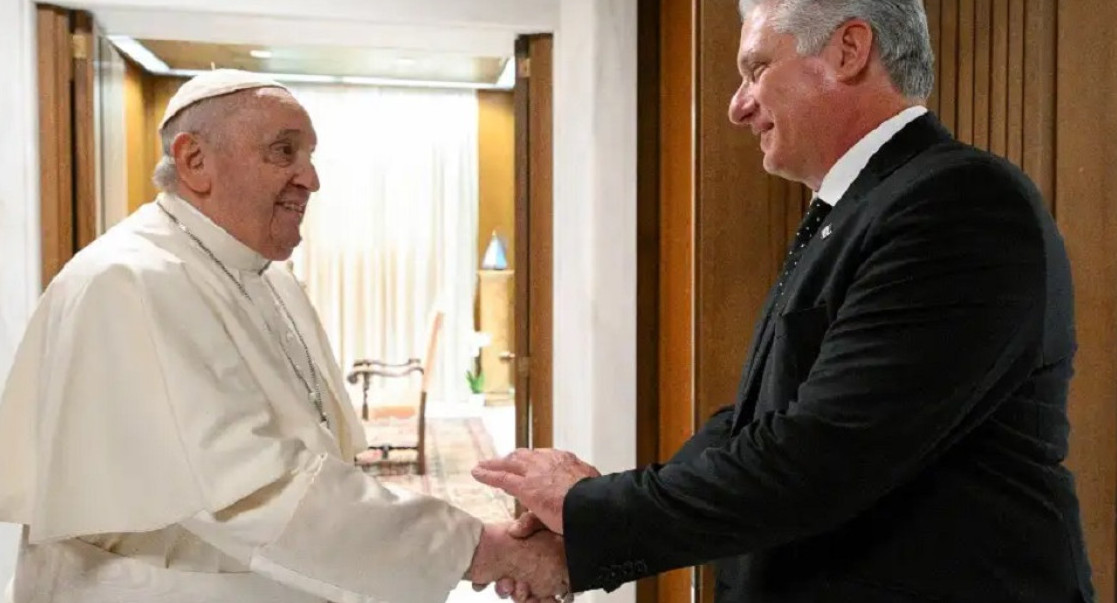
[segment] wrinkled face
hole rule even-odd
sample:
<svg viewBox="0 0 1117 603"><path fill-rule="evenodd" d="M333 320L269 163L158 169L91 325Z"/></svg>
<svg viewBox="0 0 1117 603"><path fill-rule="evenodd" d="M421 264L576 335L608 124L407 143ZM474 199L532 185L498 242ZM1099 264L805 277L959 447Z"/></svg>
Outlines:
<svg viewBox="0 0 1117 603"><path fill-rule="evenodd" d="M776 31L771 23L770 8L761 4L749 14L742 25L740 46L737 59L742 82L730 101L729 118L734 124L748 127L759 136L764 168L768 172L792 180L807 183L820 178L827 170L820 150L830 112L830 92L837 86L832 71L823 56L801 56L796 49L796 37Z"/></svg>
<svg viewBox="0 0 1117 603"><path fill-rule="evenodd" d="M287 91L276 88L263 88L245 92L254 96L223 125L221 143L213 148L211 205L211 218L236 238L271 261L286 260L301 240L300 228L310 195L319 188L318 175L312 163L312 156L317 140L309 115Z"/></svg>

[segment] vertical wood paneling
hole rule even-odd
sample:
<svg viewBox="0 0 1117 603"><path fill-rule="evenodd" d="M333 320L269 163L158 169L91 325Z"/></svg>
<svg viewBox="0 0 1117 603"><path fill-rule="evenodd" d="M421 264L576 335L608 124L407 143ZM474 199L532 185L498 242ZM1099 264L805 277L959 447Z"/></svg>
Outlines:
<svg viewBox="0 0 1117 603"><path fill-rule="evenodd" d="M529 145L530 177L530 203L531 279L529 335L530 339L530 393L532 448L550 448L553 441L552 371L553 339L553 150L553 38L549 34L530 37L531 76L528 81L530 104L530 140Z"/></svg>
<svg viewBox="0 0 1117 603"><path fill-rule="evenodd" d="M659 438L663 422L660 403L660 377L661 302L662 232L660 227L662 202L660 191L661 187L661 104L667 97L661 93L661 81L664 75L661 60L661 7L659 2L645 2L637 6L637 60L640 67L637 74L637 188L636 341L636 464L643 467L660 459ZM661 577L651 576L638 581L636 587L636 603L658 603ZM692 161L682 164L683 169L692 169ZM678 400L689 409L688 400ZM687 94L677 94L675 98L687 98Z"/></svg>
<svg viewBox="0 0 1117 603"><path fill-rule="evenodd" d="M73 254L73 145L71 84L73 66L68 11L55 7L42 5L37 8L37 57L39 104L41 260L42 266L41 281L44 289Z"/></svg>
<svg viewBox="0 0 1117 603"><path fill-rule="evenodd" d="M1009 42L1008 57L1008 97L1007 120L1007 158L1019 166L1023 166L1024 72L1024 49L1025 41L1024 32L1025 0L1009 0L1008 38Z"/></svg>
<svg viewBox="0 0 1117 603"><path fill-rule="evenodd" d="M99 185L103 176L101 168L97 137L100 126L101 117L96 110L96 69L100 62L98 57L99 47L98 33L90 13L76 10L73 16L73 32L75 48L73 59L73 154L75 163L74 200L75 251L91 243L97 235L97 217L100 210Z"/></svg>
<svg viewBox="0 0 1117 603"><path fill-rule="evenodd" d="M990 146L990 102L992 81L991 66L992 38L992 0L975 0L974 5L974 67L973 110L973 145L988 150Z"/></svg>
<svg viewBox="0 0 1117 603"><path fill-rule="evenodd" d="M516 43L516 54L519 68L514 91L516 175L516 207L517 273L515 277L516 364L515 383L516 442L518 447L548 448L552 446L553 304L553 248L552 37L548 34L519 37Z"/></svg>
<svg viewBox="0 0 1117 603"><path fill-rule="evenodd" d="M646 383L655 390L648 395L638 395L638 423L654 412L655 432L638 427L638 460L641 464L668 460L694 432L694 287L695 135L693 103L696 83L694 0L659 0L639 5L640 60L638 132L641 162L638 182L641 192L638 210L641 238L638 265L638 288L653 304L638 306L638 326L652 333L654 341L642 336L637 341L640 364L652 364L656 370L638 374L638 388ZM694 571L687 567L642 580L637 585L638 603L690 603ZM655 244L643 241L645 232L657 231ZM654 277L646 272L647 263L656 271ZM647 72L654 65L657 76L653 78Z"/></svg>
<svg viewBox="0 0 1117 603"><path fill-rule="evenodd" d="M764 172L757 138L744 129L733 126L726 118L727 105L740 82L734 61L740 37L740 22L735 2L700 1L697 19L698 41L697 121L696 224L695 264L696 276L695 311L695 394L698 424L704 423L715 410L733 402L752 331L768 290L773 283L787 243L785 231L786 208L779 205L784 198L773 192L775 179ZM711 602L713 593L713 572L704 567L699 576L699 601Z"/></svg>
<svg viewBox="0 0 1117 603"><path fill-rule="evenodd" d="M514 348L519 356L530 356L531 336L529 326L531 317L532 273L535 265L530 254L533 244L531 240L530 134L530 88L522 70L518 67L513 93L515 174L515 232L514 237L517 242L515 264L518 268L514 278L514 342ZM531 446L530 421L530 375L529 364L517 357L513 378L515 391L514 402L516 448ZM520 36L515 43L515 56L518 65L522 65L530 59L529 39ZM152 87L146 86L146 96L152 97ZM522 505L516 504L516 513L522 512Z"/></svg>
<svg viewBox="0 0 1117 603"><path fill-rule="evenodd" d="M701 2L698 15L697 152L696 250L696 396L699 422L733 400L752 328L770 284L774 281L786 242L782 220L776 229L772 227L772 187L775 180L763 171L761 154L756 137L728 122L725 109L740 80L735 68L735 55L739 40L740 22L733 2Z"/></svg>
<svg viewBox="0 0 1117 603"><path fill-rule="evenodd" d="M958 44L958 0L941 0L940 40L939 75L939 117L945 127L952 132L956 132L957 118L957 88L958 66L957 50Z"/></svg>
<svg viewBox="0 0 1117 603"><path fill-rule="evenodd" d="M957 137L1010 159L1025 170L1041 191L1064 234L1075 275L1079 350L1070 401L1072 432L1070 466L1075 473L1099 601L1114 602L1114 575L1117 571L1117 437L1117 363L1112 360L1117 344L1117 177L1117 121L1104 119L1117 114L1117 44L1107 30L1117 19L1117 4L1109 0L941 0L939 7L927 1L929 23L935 36L940 80L935 102L944 123L955 131Z"/></svg>
<svg viewBox="0 0 1117 603"><path fill-rule="evenodd" d="M1055 195L1054 186L1055 100L1056 22L1057 18L1055 0L1027 0L1025 19L1024 92L1025 118L1023 122L1023 167L1042 192L1050 208L1054 210Z"/></svg>
<svg viewBox="0 0 1117 603"><path fill-rule="evenodd" d="M661 429L659 440L660 460L667 460L692 434L695 427L694 393L694 298L695 166L695 124L691 101L696 84L694 0L660 0L662 41L661 53L662 77L659 90L662 99L660 140L661 260L660 357L661 373L659 397L663 402L660 407ZM689 591L689 576L686 587Z"/></svg>
<svg viewBox="0 0 1117 603"><path fill-rule="evenodd" d="M1009 63L1008 57L1009 49L1009 0L993 0L992 29L992 44L990 109L990 131L989 150L998 155L1007 156L1008 101Z"/></svg>
<svg viewBox="0 0 1117 603"><path fill-rule="evenodd" d="M933 51L936 61L935 85L927 102L928 109L936 114L940 112L939 90L941 85L941 50L940 46L941 38L940 26L941 6L941 0L924 0L925 9L927 16L928 25Z"/></svg>
<svg viewBox="0 0 1117 603"><path fill-rule="evenodd" d="M656 2L637 5L637 60L640 67L637 74L637 255L636 278L637 289L636 324L636 444L637 448L636 465L641 466L658 461L658 426L660 422L658 400L659 282L660 258L660 129L661 80L660 45L660 5ZM655 602L655 579L639 582L637 600L643 603ZM646 587L651 589L646 597L642 591Z"/></svg>
<svg viewBox="0 0 1117 603"><path fill-rule="evenodd" d="M974 71L975 59L974 55L975 39L975 0L959 0L958 9L957 100L956 99L957 119L955 130L957 139L973 144L974 139Z"/></svg>
<svg viewBox="0 0 1117 603"><path fill-rule="evenodd" d="M1074 275L1078 348L1068 407L1071 423L1071 446L1068 464L1075 474L1098 602L1114 602L1117 553L1117 378L1117 232L1117 120L1117 40L1111 32L1117 20L1117 4L1111 0L1062 0L1057 3L1057 98L1056 209L1059 227L1064 236Z"/></svg>

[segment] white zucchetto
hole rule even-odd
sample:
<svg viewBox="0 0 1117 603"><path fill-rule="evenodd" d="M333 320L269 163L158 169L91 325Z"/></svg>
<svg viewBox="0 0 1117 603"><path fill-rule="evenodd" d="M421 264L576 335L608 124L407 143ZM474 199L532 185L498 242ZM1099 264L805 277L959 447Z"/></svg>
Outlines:
<svg viewBox="0 0 1117 603"><path fill-rule="evenodd" d="M158 129L162 130L166 123L185 108L205 99L221 96L243 90L257 88L274 87L286 90L286 87L262 74L232 69L216 69L196 76L184 83L170 100Z"/></svg>

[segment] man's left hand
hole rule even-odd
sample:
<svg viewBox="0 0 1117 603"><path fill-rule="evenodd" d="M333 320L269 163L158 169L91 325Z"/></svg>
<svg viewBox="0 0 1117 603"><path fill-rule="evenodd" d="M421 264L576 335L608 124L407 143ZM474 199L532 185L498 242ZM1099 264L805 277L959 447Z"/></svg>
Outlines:
<svg viewBox="0 0 1117 603"><path fill-rule="evenodd" d="M517 499L549 529L558 534L563 534L562 515L564 497L580 479L601 476L600 472L571 453L552 449L518 449L504 458L482 461L472 472L474 478L483 483L500 489Z"/></svg>

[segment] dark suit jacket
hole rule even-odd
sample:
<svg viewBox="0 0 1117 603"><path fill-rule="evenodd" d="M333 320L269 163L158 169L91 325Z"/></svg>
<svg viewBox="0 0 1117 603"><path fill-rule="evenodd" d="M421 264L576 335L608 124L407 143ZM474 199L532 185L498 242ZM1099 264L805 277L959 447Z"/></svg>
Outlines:
<svg viewBox="0 0 1117 603"><path fill-rule="evenodd" d="M572 586L576 591L605 588L666 570L718 560L717 601L751 603L866 603L914 601L1068 603L1093 599L1072 475L1062 465L1068 450L1067 392L1075 346L1071 276L1062 240L1037 190L1019 170L999 158L954 141L931 114L910 123L874 156L804 251L781 296L771 297L754 335L736 404L718 413L668 463L578 482L564 502L564 529Z"/></svg>

